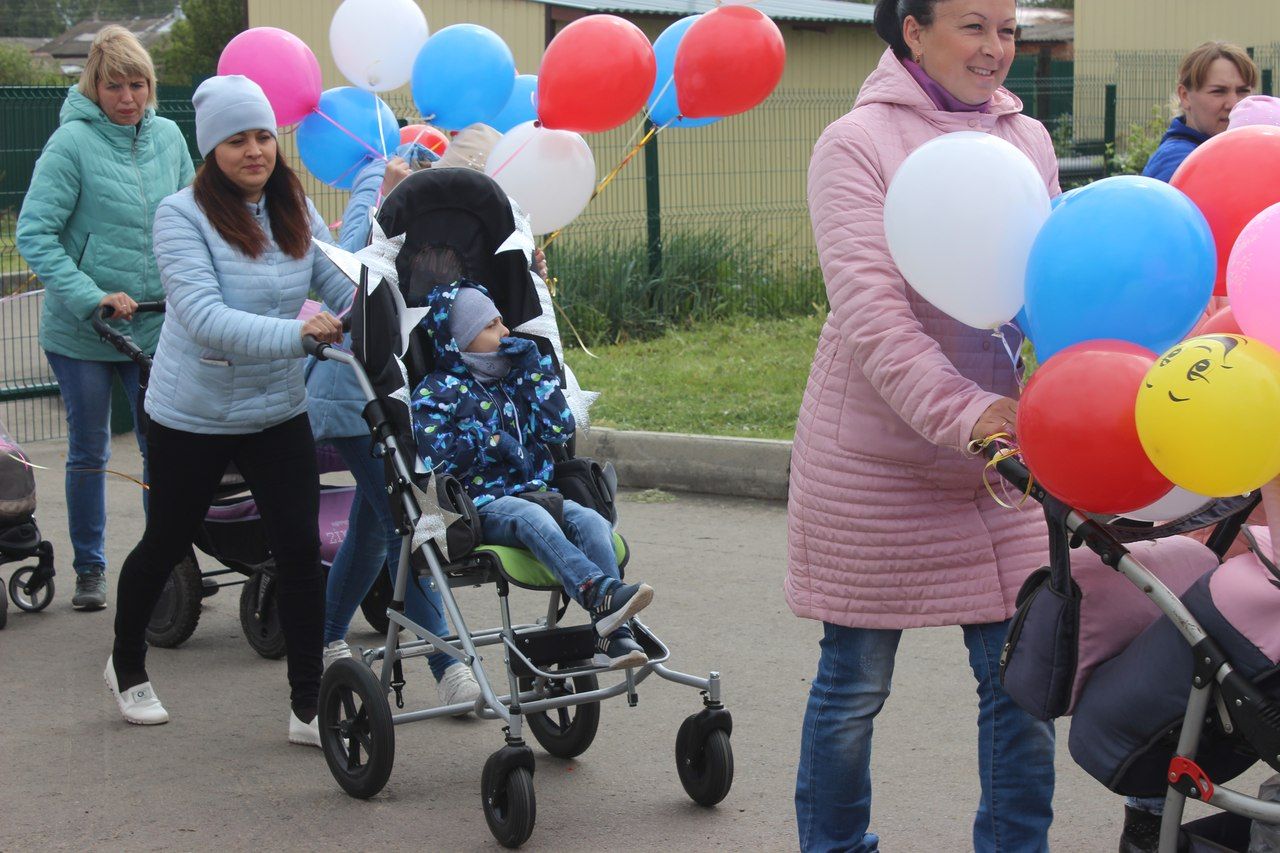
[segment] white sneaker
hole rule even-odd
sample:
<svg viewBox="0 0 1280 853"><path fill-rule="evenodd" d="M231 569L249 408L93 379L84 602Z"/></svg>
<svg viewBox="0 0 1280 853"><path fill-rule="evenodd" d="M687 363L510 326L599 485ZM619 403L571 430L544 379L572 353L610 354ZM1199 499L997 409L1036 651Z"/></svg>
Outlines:
<svg viewBox="0 0 1280 853"><path fill-rule="evenodd" d="M169 714L157 698L149 681L131 687L122 698L119 688L111 657L109 657L104 673L104 679L122 715L127 722L138 725L158 725L169 722Z"/></svg>
<svg viewBox="0 0 1280 853"><path fill-rule="evenodd" d="M323 670L325 671L337 660L349 657L354 657L349 646L344 639L338 639L327 645L323 651Z"/></svg>
<svg viewBox="0 0 1280 853"><path fill-rule="evenodd" d="M318 725L318 715L309 723L303 723L291 709L289 723L288 741L293 744L320 747L321 743Z"/></svg>
<svg viewBox="0 0 1280 853"><path fill-rule="evenodd" d="M470 668L463 664L457 664L448 668L437 686L441 706L447 706L464 702L473 703L481 696L481 690ZM453 715L457 717L464 716L471 711L467 709Z"/></svg>

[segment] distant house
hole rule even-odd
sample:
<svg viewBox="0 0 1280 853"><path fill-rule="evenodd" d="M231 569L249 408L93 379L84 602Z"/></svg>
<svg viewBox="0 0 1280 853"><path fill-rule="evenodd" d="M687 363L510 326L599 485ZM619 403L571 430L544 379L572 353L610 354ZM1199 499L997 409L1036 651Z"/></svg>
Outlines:
<svg viewBox="0 0 1280 853"><path fill-rule="evenodd" d="M1019 56L1034 55L1042 58L1042 62L1072 60L1074 56L1075 14L1072 10L1020 8L1018 12L1019 25L1018 42L1018 52Z"/></svg>
<svg viewBox="0 0 1280 853"><path fill-rule="evenodd" d="M87 59L89 49L95 36L102 28L112 24L118 24L131 31L145 47L149 48L170 32L174 23L182 18L180 11L176 7L174 12L164 16L118 20L91 19L80 22L53 39L42 44L34 52L52 57L59 65L63 73L73 77L80 73Z"/></svg>

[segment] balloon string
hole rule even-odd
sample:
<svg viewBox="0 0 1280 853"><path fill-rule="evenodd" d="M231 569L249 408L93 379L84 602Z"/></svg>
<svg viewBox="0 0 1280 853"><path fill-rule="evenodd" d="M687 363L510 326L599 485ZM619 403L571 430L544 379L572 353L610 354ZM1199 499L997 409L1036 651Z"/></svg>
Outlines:
<svg viewBox="0 0 1280 853"><path fill-rule="evenodd" d="M532 142L534 137L531 133L528 138L504 161L490 173L488 173L490 177L496 179L507 166Z"/></svg>
<svg viewBox="0 0 1280 853"><path fill-rule="evenodd" d="M1010 360L1013 370L1015 381L1020 392L1025 386L1025 381L1023 377L1023 373L1019 368L1020 355L1015 355L1004 332L1005 327L1016 329L1018 328L1011 323L1004 323L992 332L993 336L998 337L1002 344L1004 349ZM1021 349L1021 341L1018 348ZM1020 330L1018 335L1022 336Z"/></svg>
<svg viewBox="0 0 1280 853"><path fill-rule="evenodd" d="M1020 450L1009 433L999 432L970 442L968 450L977 456L990 445L999 445L1001 449L997 451L984 467L981 475L983 484L990 495L997 504L1007 509L1020 509L1030 497L1033 488L1034 480L1029 470L1025 492L1014 502L1007 489L1007 481L1000 477L1001 489L1006 500L997 495L988 476L988 472L995 470L1000 462L1020 455Z"/></svg>
<svg viewBox="0 0 1280 853"><path fill-rule="evenodd" d="M600 358L590 351L585 344L573 323L556 300L552 300L553 307L556 309L569 327L575 338L580 349L586 354L594 359Z"/></svg>
<svg viewBox="0 0 1280 853"><path fill-rule="evenodd" d="M314 112L323 118L343 133L349 137L370 153L374 159L378 159L384 161L388 159L385 155L385 153L381 153L356 135L317 108ZM379 112L379 118L380 136L381 130L380 109Z"/></svg>
<svg viewBox="0 0 1280 853"><path fill-rule="evenodd" d="M634 158L658 132L660 128L653 125L646 134L637 142L632 147L621 160L606 176L597 186L588 200L588 204L603 192L603 191ZM545 250L565 230L562 228L548 235L541 248Z"/></svg>
<svg viewBox="0 0 1280 853"><path fill-rule="evenodd" d="M374 101L374 109L377 120L379 146L381 150L382 157L385 161L388 158L385 141L383 123L383 119L380 108L381 104L380 100L376 94L369 92Z"/></svg>
<svg viewBox="0 0 1280 853"><path fill-rule="evenodd" d="M136 484L145 490L149 490L149 485L127 474L109 469L90 469L68 468L66 473L109 474L122 478ZM9 452L8 457L30 469L37 470L51 470L46 466L42 466L31 462L20 455Z"/></svg>

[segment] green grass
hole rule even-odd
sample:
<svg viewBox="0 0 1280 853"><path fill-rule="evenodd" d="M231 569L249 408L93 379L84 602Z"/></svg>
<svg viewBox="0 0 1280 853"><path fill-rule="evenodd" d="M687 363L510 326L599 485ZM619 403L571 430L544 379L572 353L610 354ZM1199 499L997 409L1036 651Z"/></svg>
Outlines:
<svg viewBox="0 0 1280 853"><path fill-rule="evenodd" d="M791 440L801 400L824 316L806 316L771 320L755 320L743 317L670 330L655 339L594 348L597 360L578 350L569 350L565 356L584 388L603 393L591 410L592 424L629 429Z"/></svg>

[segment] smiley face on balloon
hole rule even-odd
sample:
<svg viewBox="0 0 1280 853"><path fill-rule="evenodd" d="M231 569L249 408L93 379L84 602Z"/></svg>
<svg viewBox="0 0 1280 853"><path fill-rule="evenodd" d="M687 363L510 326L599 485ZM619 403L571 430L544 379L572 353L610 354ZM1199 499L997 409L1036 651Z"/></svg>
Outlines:
<svg viewBox="0 0 1280 853"><path fill-rule="evenodd" d="M1280 416L1280 354L1258 340L1238 335L1216 334L1190 338L1165 352L1149 370L1138 393L1135 415L1142 446L1159 471L1172 482L1198 494L1223 497L1247 493L1280 474L1280 433L1273 428Z"/></svg>

